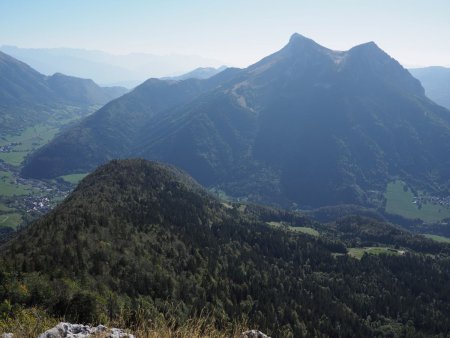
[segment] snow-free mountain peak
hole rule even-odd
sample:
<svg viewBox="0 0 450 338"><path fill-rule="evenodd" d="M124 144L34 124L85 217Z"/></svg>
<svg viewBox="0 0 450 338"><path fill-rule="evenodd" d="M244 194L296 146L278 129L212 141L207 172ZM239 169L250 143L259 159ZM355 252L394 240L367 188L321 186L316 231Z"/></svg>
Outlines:
<svg viewBox="0 0 450 338"><path fill-rule="evenodd" d="M450 114L426 98L420 83L394 59L373 43L362 44L347 51L333 51L299 35L294 35L286 46L245 69L227 70L207 80L164 81L156 80L154 85L142 85L128 95L103 108L81 124L63 133L28 159L22 173L35 178L49 178L71 173L90 171L111 158L139 157L167 162L184 169L202 184L219 188L230 195L255 201L309 207L352 203L362 205L369 203L368 191L383 191L392 177L398 177L412 186L418 183L431 189L441 186L450 178L449 164L443 160L450 158L449 124Z"/></svg>

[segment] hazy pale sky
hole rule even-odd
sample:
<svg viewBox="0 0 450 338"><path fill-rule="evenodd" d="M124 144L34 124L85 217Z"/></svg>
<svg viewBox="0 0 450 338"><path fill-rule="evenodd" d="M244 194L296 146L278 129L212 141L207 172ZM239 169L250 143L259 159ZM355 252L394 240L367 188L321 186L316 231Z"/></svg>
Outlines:
<svg viewBox="0 0 450 338"><path fill-rule="evenodd" d="M15 45L21 47L68 47L100 50L120 54L139 52L158 54L178 53L199 55L223 61L227 65L246 66L279 49L287 42L291 34L296 32L309 37L321 44L332 49L345 50L357 44L373 41L405 66L450 65L450 0L444 0L284 0L183 0L0 0L0 45Z"/></svg>

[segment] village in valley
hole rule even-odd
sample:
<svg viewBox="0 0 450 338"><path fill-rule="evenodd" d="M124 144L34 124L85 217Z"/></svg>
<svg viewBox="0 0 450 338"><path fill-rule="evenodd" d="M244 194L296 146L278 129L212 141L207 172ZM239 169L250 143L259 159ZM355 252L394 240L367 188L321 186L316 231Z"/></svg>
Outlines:
<svg viewBox="0 0 450 338"><path fill-rule="evenodd" d="M17 146L21 145L21 143L11 143L6 145L0 146L0 153L9 153L14 151L14 147Z"/></svg>
<svg viewBox="0 0 450 338"><path fill-rule="evenodd" d="M61 201L66 197L73 188L73 185L60 179L47 181L32 179L27 179L20 176L17 168L5 162L0 160L0 187L2 191L0 198L0 227L5 227L14 229L27 223L46 213L55 207ZM2 146L4 152L6 146Z"/></svg>
<svg viewBox="0 0 450 338"><path fill-rule="evenodd" d="M412 203L417 205L419 207L424 204L429 203L446 207L450 208L450 196L439 197L437 196L430 196L423 195L419 196L415 196L412 202Z"/></svg>

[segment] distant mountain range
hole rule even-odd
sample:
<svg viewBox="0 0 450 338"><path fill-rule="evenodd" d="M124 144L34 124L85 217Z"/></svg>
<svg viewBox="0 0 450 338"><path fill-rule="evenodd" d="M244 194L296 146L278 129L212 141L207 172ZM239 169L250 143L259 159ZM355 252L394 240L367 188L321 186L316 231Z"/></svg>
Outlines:
<svg viewBox="0 0 450 338"><path fill-rule="evenodd" d="M279 51L244 69L229 68L206 80L192 79L181 81L148 80L130 93L108 104L76 126L63 133L28 159L23 171L26 176L46 178L77 172L87 172L113 158L140 157L165 161L183 168L202 184L219 189L232 196L258 201L306 208L345 203L368 204L367 190L384 191L388 181L399 177L413 187L434 191L447 190L450 177L450 112L427 98L419 81L373 42L360 45L345 51L330 50L299 34L294 34L287 45Z"/></svg>
<svg viewBox="0 0 450 338"><path fill-rule="evenodd" d="M49 76L43 75L24 63L0 51L0 131L16 131L25 126L44 121L55 110L64 106L71 106L84 107L94 105L101 105L124 94L127 90L121 87L100 87L91 80L67 76L59 73Z"/></svg>
<svg viewBox="0 0 450 338"><path fill-rule="evenodd" d="M426 95L431 99L437 103L449 109L450 109L450 68L440 67L435 66L431 67L410 69L409 70L413 76L420 80L425 89Z"/></svg>
<svg viewBox="0 0 450 338"><path fill-rule="evenodd" d="M50 75L58 72L83 78L89 78L103 85L114 86L123 86L131 88L136 86L148 78L155 77L174 76L188 72L197 67L220 67L222 62L193 55L158 55L138 53L123 55L115 55L104 52L69 48L43 48L31 49L12 46L1 46L0 50L28 64L43 74Z"/></svg>
<svg viewBox="0 0 450 338"><path fill-rule="evenodd" d="M200 67L193 70L187 73L178 76L161 78L161 79L166 80L184 80L192 78L199 79L206 79L211 77L219 73L227 68L226 66L222 66L217 68L211 67Z"/></svg>

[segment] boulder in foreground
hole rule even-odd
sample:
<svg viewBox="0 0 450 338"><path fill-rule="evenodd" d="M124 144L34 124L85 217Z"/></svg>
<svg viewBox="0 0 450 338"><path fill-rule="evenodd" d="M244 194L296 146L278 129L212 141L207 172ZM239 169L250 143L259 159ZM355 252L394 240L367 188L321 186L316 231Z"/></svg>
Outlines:
<svg viewBox="0 0 450 338"><path fill-rule="evenodd" d="M135 338L135 336L127 333L120 329L114 328L107 328L106 326L100 325L96 327L92 327L87 325L66 323L67 322L62 322L53 328L52 328L41 334L38 338L53 338L74 337L78 338L89 337L92 335L100 335L106 338Z"/></svg>

